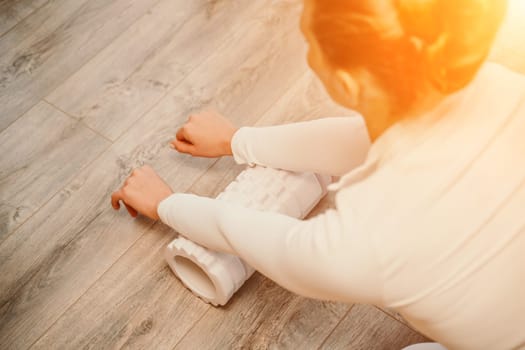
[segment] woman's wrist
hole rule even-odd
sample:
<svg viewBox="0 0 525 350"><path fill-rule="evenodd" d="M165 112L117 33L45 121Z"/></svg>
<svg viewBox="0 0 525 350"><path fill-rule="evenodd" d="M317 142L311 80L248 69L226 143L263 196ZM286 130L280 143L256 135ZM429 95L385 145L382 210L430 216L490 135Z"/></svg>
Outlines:
<svg viewBox="0 0 525 350"><path fill-rule="evenodd" d="M232 128L231 132L229 134L224 143L224 155L231 156L233 156L233 146L232 148L233 140L235 135L239 129L240 128Z"/></svg>

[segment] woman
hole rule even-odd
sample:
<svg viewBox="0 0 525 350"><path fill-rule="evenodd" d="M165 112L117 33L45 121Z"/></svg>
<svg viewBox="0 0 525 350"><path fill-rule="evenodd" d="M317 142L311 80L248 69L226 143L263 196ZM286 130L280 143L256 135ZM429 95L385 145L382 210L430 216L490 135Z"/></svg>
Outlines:
<svg viewBox="0 0 525 350"><path fill-rule="evenodd" d="M333 118L268 128L237 128L217 113L203 113L192 116L178 132L172 146L181 152L208 157L232 155L238 163L255 163L270 167L344 175L336 185L336 208L304 222L274 213L260 212L189 194L174 194L149 166L136 170L121 189L111 196L115 210L121 199L134 217L138 212L162 221L199 243L214 249L238 255L259 271L295 293L316 298L373 304L398 310L416 329L450 349L500 349L525 348L525 163L522 156L525 146L525 78L500 66L483 63L505 11L504 0L372 0L364 1L306 0L301 25L310 47L308 62L335 101L362 113L373 143L368 153L369 139L363 124L356 118Z"/></svg>

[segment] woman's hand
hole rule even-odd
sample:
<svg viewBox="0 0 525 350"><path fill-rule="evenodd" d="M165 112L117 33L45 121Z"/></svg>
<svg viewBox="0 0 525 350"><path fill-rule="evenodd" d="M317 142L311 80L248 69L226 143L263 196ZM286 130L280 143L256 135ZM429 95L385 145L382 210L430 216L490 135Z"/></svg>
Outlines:
<svg viewBox="0 0 525 350"><path fill-rule="evenodd" d="M122 187L111 195L111 202L114 209L116 210L120 209L120 205L119 201L122 200L128 211L131 216L135 217L140 213L154 220L158 220L157 208L160 202L174 192L171 189L156 173L151 167L146 165L133 171L127 179Z"/></svg>
<svg viewBox="0 0 525 350"><path fill-rule="evenodd" d="M201 157L219 157L227 155L232 155L231 142L233 135L238 129L228 119L216 112L206 111L190 115L186 123L177 131L175 139L171 142L171 146L179 152Z"/></svg>

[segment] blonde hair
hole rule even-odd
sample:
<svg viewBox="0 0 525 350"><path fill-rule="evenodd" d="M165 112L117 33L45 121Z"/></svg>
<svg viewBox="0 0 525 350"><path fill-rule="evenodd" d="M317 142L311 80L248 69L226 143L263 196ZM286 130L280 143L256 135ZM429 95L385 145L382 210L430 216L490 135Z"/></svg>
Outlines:
<svg viewBox="0 0 525 350"><path fill-rule="evenodd" d="M333 0L312 0L309 22L309 28L317 41L326 60L336 68L350 70L354 68L365 67L377 78L391 96L398 108L407 109L423 92L423 84L430 84L441 93L450 94L462 88L470 82L488 55L493 41L504 16L506 8L506 0L371 0L355 1Z"/></svg>

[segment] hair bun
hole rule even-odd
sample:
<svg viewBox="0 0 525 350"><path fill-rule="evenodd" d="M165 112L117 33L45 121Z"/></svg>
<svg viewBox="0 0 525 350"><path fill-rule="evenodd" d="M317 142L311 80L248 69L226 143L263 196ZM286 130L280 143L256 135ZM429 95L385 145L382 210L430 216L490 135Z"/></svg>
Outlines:
<svg viewBox="0 0 525 350"><path fill-rule="evenodd" d="M452 93L462 88L470 82L487 56L498 29L503 19L506 8L506 0L398 0L398 9L400 20L407 35L420 43L422 53L425 58L427 77L438 90L444 93Z"/></svg>

